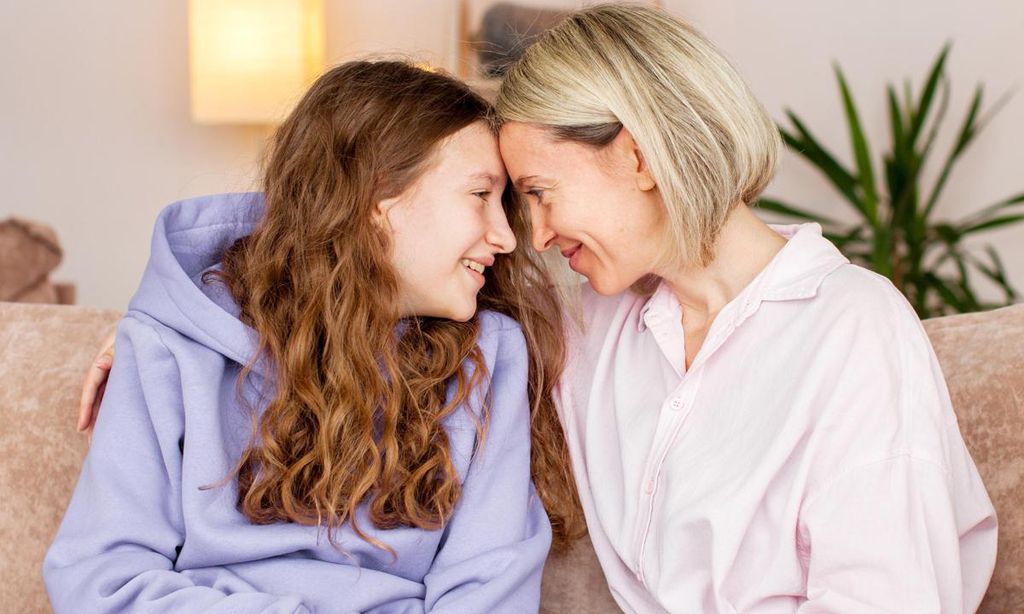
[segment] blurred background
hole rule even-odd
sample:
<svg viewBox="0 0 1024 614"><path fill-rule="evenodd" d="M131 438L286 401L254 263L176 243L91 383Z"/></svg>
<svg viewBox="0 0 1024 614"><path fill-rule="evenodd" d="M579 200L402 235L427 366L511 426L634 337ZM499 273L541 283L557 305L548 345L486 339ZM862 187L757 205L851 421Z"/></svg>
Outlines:
<svg viewBox="0 0 1024 614"><path fill-rule="evenodd" d="M13 216L53 228L64 256L49 278L74 284L77 304L124 310L145 266L152 225L159 210L172 201L202 194L256 189L256 164L274 121L255 117L202 116L190 101L202 81L190 81L190 3L185 0L97 0L93 2L6 0L0 4L0 52L5 64L0 85L0 180L7 191L0 205L0 220ZM663 8L695 24L725 52L775 119L799 138L785 111L790 108L824 148L861 180L833 64L841 64L874 167L880 202L885 202L887 178L881 157L893 148L886 83L897 83L898 103L904 105L903 82L911 81L911 102L918 101L943 45L952 42L932 109L947 108L919 180L930 190L960 135L978 84L985 85L978 118L989 121L957 159L932 213L941 235L943 220L958 221L985 207L1024 193L1024 91L1024 3L1019 0L862 0L854 2L819 0L662 0ZM467 38L482 7L458 0L323 0L321 5L322 63L328 65L371 54L402 54L458 72L464 69ZM982 249L990 243L1005 269L1004 284L1024 289L1024 226L1005 222L961 236L971 221L945 228L956 232L957 250L972 250L993 275L973 271L968 286L978 307L1007 301L999 270ZM861 216L831 180L803 156L789 152L768 194L771 198L832 219L847 230ZM560 10L573 2L533 0L518 4ZM971 299L962 288L948 287L947 303ZM1010 205L985 219L1006 219L1024 211ZM943 265L953 281L958 280L954 258ZM997 115L984 115L1004 98Z"/></svg>

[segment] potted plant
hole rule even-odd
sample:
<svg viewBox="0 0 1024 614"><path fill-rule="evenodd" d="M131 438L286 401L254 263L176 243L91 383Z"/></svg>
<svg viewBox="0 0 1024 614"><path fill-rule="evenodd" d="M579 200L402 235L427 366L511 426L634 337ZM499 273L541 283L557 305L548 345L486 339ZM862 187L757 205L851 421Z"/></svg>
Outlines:
<svg viewBox="0 0 1024 614"><path fill-rule="evenodd" d="M893 85L887 86L890 146L876 169L856 106L841 68L834 66L853 150L854 168L847 168L827 150L793 111L785 110L793 129L779 126L786 145L825 175L836 190L857 213L858 221L850 226L770 197L759 200L760 208L791 218L821 223L826 234L848 258L887 277L903 292L921 318L993 308L1014 302L1018 294L1007 279L1005 268L997 252L989 244L980 250L968 248L964 240L983 232L1024 222L1024 192L982 208L956 221L936 220L935 209L954 165L1007 99L1003 98L982 114L983 87L977 86L951 150L945 155L934 183L925 186L922 170L935 155L935 137L946 116L949 92L945 66L950 47L947 43L933 64L919 94L915 99L907 82L901 97ZM986 276L1002 290L1004 301L992 303L979 299L972 275Z"/></svg>

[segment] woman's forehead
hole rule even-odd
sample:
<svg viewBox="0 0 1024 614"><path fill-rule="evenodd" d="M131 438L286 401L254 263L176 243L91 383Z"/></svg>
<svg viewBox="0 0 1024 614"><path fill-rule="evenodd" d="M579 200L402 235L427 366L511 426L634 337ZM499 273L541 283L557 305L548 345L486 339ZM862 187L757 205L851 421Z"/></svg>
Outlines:
<svg viewBox="0 0 1024 614"><path fill-rule="evenodd" d="M517 186L527 179L541 180L572 168L579 168L593 163L594 150L584 145L569 141L556 139L547 127L516 122L512 122L502 127L499 138L501 156L512 180Z"/></svg>

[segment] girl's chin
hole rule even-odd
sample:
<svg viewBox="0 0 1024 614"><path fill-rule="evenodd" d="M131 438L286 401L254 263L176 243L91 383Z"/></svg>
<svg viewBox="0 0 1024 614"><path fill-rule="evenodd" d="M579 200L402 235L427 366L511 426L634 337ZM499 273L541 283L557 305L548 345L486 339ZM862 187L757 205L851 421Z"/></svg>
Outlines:
<svg viewBox="0 0 1024 614"><path fill-rule="evenodd" d="M453 321L460 322L467 322L472 319L476 312L474 309L473 311L467 314L455 314L448 318Z"/></svg>
<svg viewBox="0 0 1024 614"><path fill-rule="evenodd" d="M467 322L473 318L477 311L477 307L476 294L472 298L466 300L463 304L457 305L450 305L448 311L447 319L460 322Z"/></svg>

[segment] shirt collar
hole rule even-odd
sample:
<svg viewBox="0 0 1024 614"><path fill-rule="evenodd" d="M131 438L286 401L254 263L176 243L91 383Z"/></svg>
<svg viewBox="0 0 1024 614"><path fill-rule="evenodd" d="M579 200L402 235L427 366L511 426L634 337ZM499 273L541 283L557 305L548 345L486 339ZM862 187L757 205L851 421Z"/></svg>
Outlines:
<svg viewBox="0 0 1024 614"><path fill-rule="evenodd" d="M809 299L815 296L825 277L838 267L849 262L832 243L822 236L821 225L814 223L769 226L787 240L787 243L745 289L727 305L723 312L729 311L735 325L753 313L763 301L785 301ZM662 282L641 309L638 328L641 333L656 322L678 321L680 310L678 302L668 285Z"/></svg>

